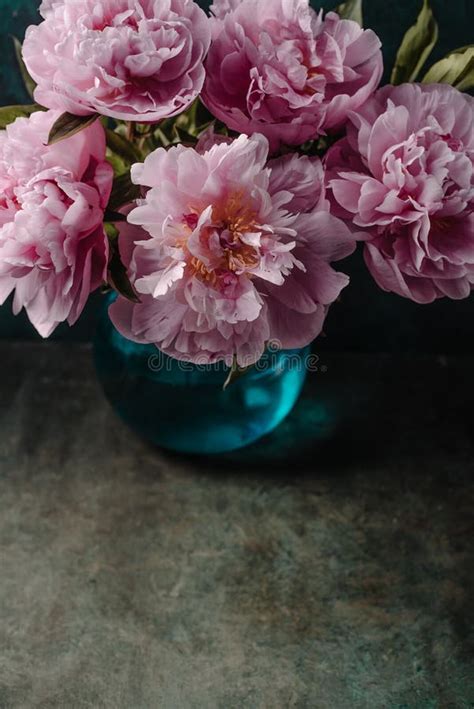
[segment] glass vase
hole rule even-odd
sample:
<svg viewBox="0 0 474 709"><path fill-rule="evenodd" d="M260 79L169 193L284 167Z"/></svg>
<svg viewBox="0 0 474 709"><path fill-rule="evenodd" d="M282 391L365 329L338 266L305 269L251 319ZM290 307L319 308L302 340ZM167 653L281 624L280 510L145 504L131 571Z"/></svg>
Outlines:
<svg viewBox="0 0 474 709"><path fill-rule="evenodd" d="M126 339L115 329L108 316L109 298L104 300L94 344L94 356L97 373L105 393L113 408L131 428L154 444L180 453L209 454L222 453L247 446L277 427L293 408L301 391L306 375L306 364L310 348L283 351L270 348L256 364L224 388L229 371L222 363L204 366L178 361L163 354L153 345L138 344Z"/></svg>

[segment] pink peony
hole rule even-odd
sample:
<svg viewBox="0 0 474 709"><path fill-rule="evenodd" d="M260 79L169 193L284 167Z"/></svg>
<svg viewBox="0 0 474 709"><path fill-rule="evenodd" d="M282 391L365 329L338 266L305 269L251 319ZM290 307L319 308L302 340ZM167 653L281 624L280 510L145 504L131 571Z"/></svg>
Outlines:
<svg viewBox="0 0 474 709"><path fill-rule="evenodd" d="M112 118L135 121L154 122L178 114L187 108L201 91L204 79L203 61L210 42L209 19L193 0L45 0L40 9L45 21L28 29L23 47L23 57L31 75L38 84L35 94L36 101L45 106L79 115L85 115L96 112Z"/></svg>
<svg viewBox="0 0 474 709"><path fill-rule="evenodd" d="M111 320L125 337L140 343L151 343L175 358L204 364L222 360L231 365L235 353L239 364L248 365L258 360L269 340L277 340L284 349L304 346L320 333L328 307L337 297L348 281L347 276L332 269L328 262L347 256L354 248L353 237L344 223L331 215L324 194L322 166L318 158L287 156L268 163L268 142L261 134L250 138L243 135L231 143L221 142L201 152L181 146L157 150L132 168L132 181L150 190L128 217L131 224L121 235L121 251L141 303L135 304L120 297L110 308Z"/></svg>
<svg viewBox="0 0 474 709"><path fill-rule="evenodd" d="M328 177L334 200L334 213L352 221L356 228L367 230L365 261L379 286L420 303L427 303L443 296L458 299L468 296L474 281L474 99L447 85L425 85L408 84L397 87L386 86L357 113L352 115L347 137L333 146L327 156Z"/></svg>
<svg viewBox="0 0 474 709"><path fill-rule="evenodd" d="M310 8L307 0L217 0L212 8L216 18L213 22L213 39L206 64L207 75L202 97L210 111L230 128L239 132L264 134L269 140L273 151L280 143L297 146L345 123L349 111L359 108L375 90L381 78L383 67L379 39L372 30L363 31L356 22L341 19L334 13L327 14L325 19Z"/></svg>
<svg viewBox="0 0 474 709"><path fill-rule="evenodd" d="M113 170L105 161L105 135L99 121L72 137L50 147L45 146L51 127L60 114L50 111L34 113L29 119L20 118L0 133L0 305L14 291L13 309L16 315L24 306L31 321L42 336L48 337L59 323L66 320L72 324L77 320L90 293L100 285L105 277L108 257L108 244L103 227L103 217L110 193L113 177Z"/></svg>

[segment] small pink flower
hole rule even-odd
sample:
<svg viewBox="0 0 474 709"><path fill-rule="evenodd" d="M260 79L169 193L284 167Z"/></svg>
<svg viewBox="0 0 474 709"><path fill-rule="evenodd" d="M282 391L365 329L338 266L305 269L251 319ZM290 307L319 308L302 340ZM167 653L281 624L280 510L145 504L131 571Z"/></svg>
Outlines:
<svg viewBox="0 0 474 709"><path fill-rule="evenodd" d="M28 29L23 47L23 57L30 73L37 83L34 99L42 105L79 115L94 113L125 120L153 122L175 115L186 109L199 94L204 80L203 61L210 43L209 19L193 0L45 0L40 9L45 21Z"/></svg>
<svg viewBox="0 0 474 709"><path fill-rule="evenodd" d="M308 0L216 0L212 8L216 17L213 22L213 39L206 63L207 74L202 97L213 114L233 130L248 133L260 132L269 139L272 151L281 144L299 145L328 131L339 128L347 119L349 111L359 108L375 90L381 78L383 67L379 39L372 30L362 30L356 22L341 19L334 13L328 13L324 19L309 7Z"/></svg>
<svg viewBox="0 0 474 709"><path fill-rule="evenodd" d="M50 111L34 113L29 119L20 118L0 133L0 305L14 291L13 309L16 315L24 306L32 323L43 337L48 337L59 323L66 320L72 325L78 318L91 292L105 280L108 255L108 244L103 227L104 210L109 198L113 177L112 169L105 160L105 134L98 120L85 130L62 142L46 148L49 131L60 113Z"/></svg>
<svg viewBox="0 0 474 709"><path fill-rule="evenodd" d="M115 325L124 336L137 342L152 343L167 354L179 359L202 363L223 360L230 365L235 354L240 365L248 365L258 360L269 340L276 340L285 348L305 346L320 332L329 306L348 282L347 276L332 269L328 262L347 256L354 248L353 236L343 222L330 215L324 194L322 166L318 158L288 156L267 163L269 142L262 136L241 136L233 142L213 142L208 134L200 146L201 152L181 146L157 150L132 168L132 181L148 189L146 196L128 216L130 226L121 232L121 251L132 282L141 299L138 305L119 297L109 310Z"/></svg>
<svg viewBox="0 0 474 709"><path fill-rule="evenodd" d="M407 85L383 87L359 112L352 114L347 137L333 146L327 156L328 179L334 201L333 212L352 222L355 228L366 232L365 260L370 271L380 287L421 303L427 303L443 296L458 299L468 296L474 283L474 99L447 85Z"/></svg>

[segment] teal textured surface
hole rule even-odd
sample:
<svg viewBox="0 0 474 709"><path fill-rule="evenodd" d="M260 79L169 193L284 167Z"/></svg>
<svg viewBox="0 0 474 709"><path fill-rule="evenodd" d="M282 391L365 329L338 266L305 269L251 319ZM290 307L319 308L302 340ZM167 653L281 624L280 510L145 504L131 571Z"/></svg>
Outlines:
<svg viewBox="0 0 474 709"><path fill-rule="evenodd" d="M472 508L474 443L474 374L468 358L390 357L363 355L325 356L326 373L310 374L297 406L279 429L252 447L210 461L158 452L131 434L109 407L95 379L89 347L62 343L0 343L0 361L9 375L0 379L0 708L18 709L471 709L474 705ZM329 440L317 442L331 417L337 426Z"/></svg>

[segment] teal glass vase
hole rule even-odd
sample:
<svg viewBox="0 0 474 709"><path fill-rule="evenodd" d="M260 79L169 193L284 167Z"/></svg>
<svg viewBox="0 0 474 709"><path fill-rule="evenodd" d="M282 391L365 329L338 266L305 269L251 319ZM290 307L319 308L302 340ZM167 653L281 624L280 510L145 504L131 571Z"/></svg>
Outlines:
<svg viewBox="0 0 474 709"><path fill-rule="evenodd" d="M203 366L178 361L163 354L153 345L138 344L126 339L115 329L108 316L108 297L101 312L94 344L94 357L98 376L109 402L126 423L140 435L159 447L183 453L204 454L222 453L246 446L273 430L288 414L296 403L306 376L306 364L310 348L287 351L269 349L258 363L224 388L229 371L223 363Z"/></svg>

